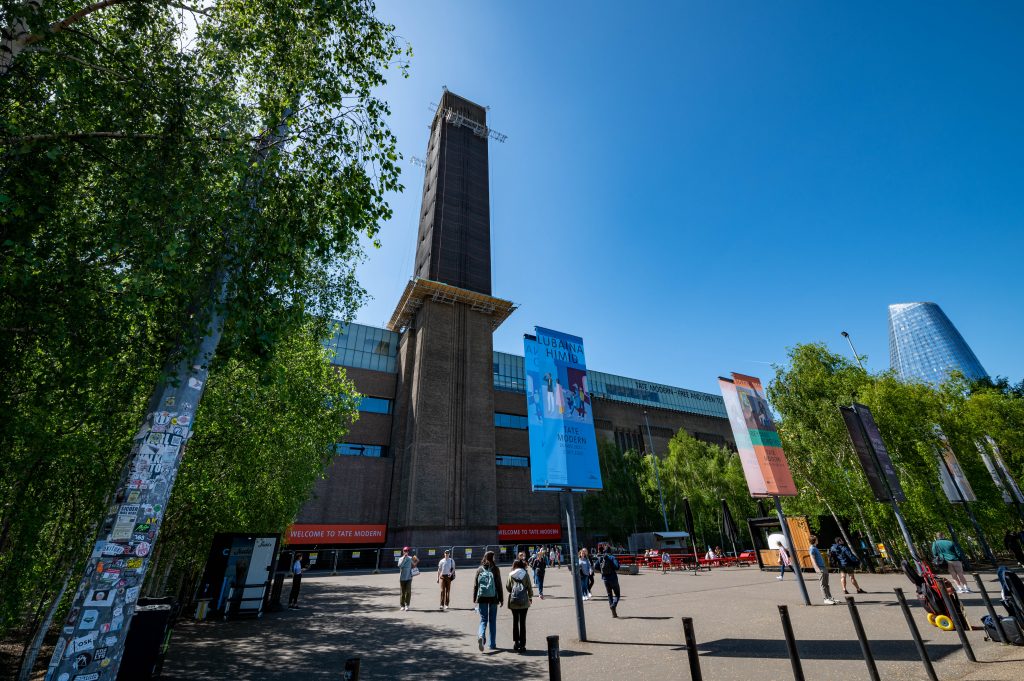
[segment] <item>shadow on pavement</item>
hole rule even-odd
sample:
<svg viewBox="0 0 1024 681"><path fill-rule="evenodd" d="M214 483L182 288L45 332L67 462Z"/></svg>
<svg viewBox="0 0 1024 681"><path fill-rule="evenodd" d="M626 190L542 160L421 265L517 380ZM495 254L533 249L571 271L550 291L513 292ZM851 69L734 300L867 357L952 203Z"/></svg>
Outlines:
<svg viewBox="0 0 1024 681"><path fill-rule="evenodd" d="M181 621L175 629L162 678L175 681L198 679L279 680L340 679L347 657L361 657L361 678L367 680L445 676L457 668L461 678L486 678L490 681L519 681L536 676L538 662L529 658L547 654L542 640L531 642L535 650L522 657L508 649L485 655L467 651L463 645L445 645L454 639L464 639L466 635L443 623L448 613L437 612L438 624L411 623L398 611L396 590L359 586L343 590L325 588L314 582L304 586L299 609L266 614L263 619L200 623ZM395 602L394 615L383 613L380 598Z"/></svg>
<svg viewBox="0 0 1024 681"><path fill-rule="evenodd" d="M777 639L735 639L731 638L699 643L698 647L702 655L721 657L789 659L784 638ZM857 640L798 640L797 645L800 657L807 660L820 659L858 660L864 658ZM870 640L871 651L877 661L902 661L913 662L919 660L916 650L909 640L893 639ZM936 661L961 649L959 644L925 644L932 660Z"/></svg>

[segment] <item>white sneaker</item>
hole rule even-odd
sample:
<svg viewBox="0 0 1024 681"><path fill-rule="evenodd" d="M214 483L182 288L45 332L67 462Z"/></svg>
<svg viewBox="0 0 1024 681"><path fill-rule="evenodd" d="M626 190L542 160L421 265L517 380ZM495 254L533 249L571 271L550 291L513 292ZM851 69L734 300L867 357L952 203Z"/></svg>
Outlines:
<svg viewBox="0 0 1024 681"><path fill-rule="evenodd" d="M831 598L827 598L822 602L826 605L836 605L837 603L836 601Z"/></svg>
<svg viewBox="0 0 1024 681"><path fill-rule="evenodd" d="M972 592L969 586L965 585L962 592L965 593L972 593Z"/></svg>
<svg viewBox="0 0 1024 681"><path fill-rule="evenodd" d="M782 579L783 581L783 576L777 576L776 579L781 581Z"/></svg>

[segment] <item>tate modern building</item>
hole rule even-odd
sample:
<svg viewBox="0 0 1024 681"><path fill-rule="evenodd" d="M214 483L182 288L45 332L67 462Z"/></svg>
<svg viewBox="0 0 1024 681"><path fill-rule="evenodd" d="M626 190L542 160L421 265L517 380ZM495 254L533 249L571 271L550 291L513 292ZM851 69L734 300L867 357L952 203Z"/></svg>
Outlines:
<svg viewBox="0 0 1024 681"><path fill-rule="evenodd" d="M493 351L492 333L515 312L514 304L491 291L490 219L487 144L499 135L488 129L485 108L445 90L433 118L428 146L414 271L385 329L355 324L341 325L329 343L335 358L363 396L359 418L343 443L336 444L332 462L289 533L288 543L296 547L379 546L464 546L553 541L562 539L559 494L531 491L526 380L523 356ZM717 395L587 369L587 396L596 434L621 448L665 454L669 440L680 428L704 441L735 448L723 400Z"/></svg>

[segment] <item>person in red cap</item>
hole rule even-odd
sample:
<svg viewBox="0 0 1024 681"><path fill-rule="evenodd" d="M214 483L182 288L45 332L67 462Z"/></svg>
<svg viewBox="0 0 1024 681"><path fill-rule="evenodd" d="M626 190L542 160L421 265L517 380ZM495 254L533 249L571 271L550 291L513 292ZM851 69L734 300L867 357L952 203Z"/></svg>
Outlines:
<svg viewBox="0 0 1024 681"><path fill-rule="evenodd" d="M410 547L407 546L402 548L402 555L397 559L397 563L400 573L400 609L407 612L410 608L411 596L411 586L414 575L418 573L416 566L418 563L418 557L410 554Z"/></svg>

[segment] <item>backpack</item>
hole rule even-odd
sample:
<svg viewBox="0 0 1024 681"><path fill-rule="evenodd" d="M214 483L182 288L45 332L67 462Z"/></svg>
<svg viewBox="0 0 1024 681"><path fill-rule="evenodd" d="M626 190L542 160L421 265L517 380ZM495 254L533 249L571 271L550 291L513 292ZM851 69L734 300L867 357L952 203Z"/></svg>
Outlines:
<svg viewBox="0 0 1024 681"><path fill-rule="evenodd" d="M1024 646L1024 634L1018 625L1017 620L1013 617L1000 617L1001 630L1009 640L1005 642L1011 645L1020 646ZM996 630L995 623L990 615L985 615L981 620L985 630L987 639L998 642L1001 638Z"/></svg>
<svg viewBox="0 0 1024 681"><path fill-rule="evenodd" d="M618 574L617 573L617 568L614 557L609 554L605 554L600 561L600 571L602 576L606 577Z"/></svg>
<svg viewBox="0 0 1024 681"><path fill-rule="evenodd" d="M523 582L521 579L512 578L513 584L510 594L509 603L510 605L522 606L527 605L528 601L527 591Z"/></svg>
<svg viewBox="0 0 1024 681"><path fill-rule="evenodd" d="M478 579L477 598L481 597L492 598L496 596L495 582L493 572L488 568L482 566L478 572Z"/></svg>

